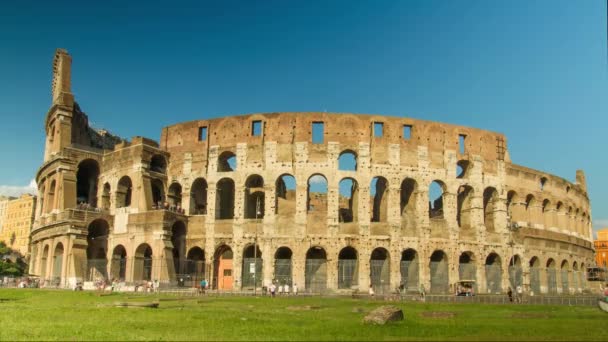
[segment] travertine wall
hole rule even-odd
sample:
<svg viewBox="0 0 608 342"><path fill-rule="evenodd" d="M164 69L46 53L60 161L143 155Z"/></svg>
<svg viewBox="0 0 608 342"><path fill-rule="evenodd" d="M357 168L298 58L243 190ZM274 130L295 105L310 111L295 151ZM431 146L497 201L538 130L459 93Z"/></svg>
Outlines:
<svg viewBox="0 0 608 342"><path fill-rule="evenodd" d="M93 149L72 143L58 146L47 139L47 157L37 176L40 202L32 244L38 267L32 270L46 276L60 273L63 283L88 276L91 269L91 227L107 226L105 252L107 263L105 277L117 276L133 283L148 277L174 283L177 274L192 273L183 263L202 250L205 276L216 286L225 274L218 274L220 257L232 258L231 287L240 289L249 269L242 259L254 257L245 252L256 241L261 251L263 285L278 278L275 255L280 246L291 249L291 283L312 287L310 259L314 251L324 250L323 276L316 278L315 288L335 290L342 286L340 252L345 246L356 249L355 287L365 291L371 284L391 292L406 279L401 271L411 249L419 265L418 282L427 288L448 290L462 275L462 254L470 255L479 291L505 291L510 284L508 265L518 269L525 289L546 292L580 292L585 286L581 275L593 257L589 202L583 172L577 172L575 184L550 174L511 164L504 135L471 128L412 119L374 115L315 113L268 113L186 122L163 128L159 143L139 137L110 149ZM345 222L338 212L349 204L340 192L339 182L347 177L356 183L356 199L352 200L353 222ZM72 261L56 273L51 262L58 240L72 253L63 254ZM443 188L442 207L429 212L429 187L434 180ZM51 107L46 126L69 118L75 107ZM346 151L356 156L356 170L339 170L340 155ZM317 181L321 175L327 183L327 193L309 192L309 183ZM77 206L76 193L86 189L97 189L81 198L90 198L88 207ZM324 123L322 142L313 142L313 123ZM432 255L444 254L445 269L437 272ZM294 176L295 182L286 189L277 181L284 175ZM235 156L236 168L230 171L224 156ZM120 272L112 269L120 258L127 260ZM531 265L541 264L544 272L539 278ZM381 188L372 190L372 179L380 179ZM82 180L83 175L95 180L95 186ZM257 216L255 209L258 197L262 202ZM508 229L511 225L520 227L514 234ZM65 125L74 137L74 126Z"/></svg>

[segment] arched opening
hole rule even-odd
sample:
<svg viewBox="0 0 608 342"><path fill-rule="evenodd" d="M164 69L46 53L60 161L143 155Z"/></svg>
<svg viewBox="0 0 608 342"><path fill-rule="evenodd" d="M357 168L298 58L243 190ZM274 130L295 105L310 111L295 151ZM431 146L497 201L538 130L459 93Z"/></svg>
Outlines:
<svg viewBox="0 0 608 342"><path fill-rule="evenodd" d="M352 178L345 178L340 181L339 186L339 213L338 211L339 218L339 222L343 223L358 222L358 198L359 192L358 185L356 180Z"/></svg>
<svg viewBox="0 0 608 342"><path fill-rule="evenodd" d="M358 285L358 254L356 250L352 247L349 246L344 248L339 252L338 259L338 289L350 289Z"/></svg>
<svg viewBox="0 0 608 342"><path fill-rule="evenodd" d="M373 250L371 254L370 261L370 283L375 291L377 293L382 294L390 292L390 260L388 251L384 248L380 247Z"/></svg>
<svg viewBox="0 0 608 342"><path fill-rule="evenodd" d="M506 202L507 209L507 216L513 221L520 221L521 219L518 214L517 217L514 208L517 203L517 193L514 191L508 191L507 196L507 204Z"/></svg>
<svg viewBox="0 0 608 342"><path fill-rule="evenodd" d="M569 280L570 272L569 265L567 260L563 260L561 264L561 277L562 293L565 294L569 294L570 292L570 285Z"/></svg>
<svg viewBox="0 0 608 342"><path fill-rule="evenodd" d="M137 282L138 281L148 281L152 280L153 253L151 247L147 243L143 243L138 246L135 251L133 266L133 280Z"/></svg>
<svg viewBox="0 0 608 342"><path fill-rule="evenodd" d="M42 257L41 255L40 275L41 279L48 281L47 274L47 266L49 254L49 245L46 245L43 250Z"/></svg>
<svg viewBox="0 0 608 342"><path fill-rule="evenodd" d="M410 292L414 292L418 290L419 284L419 258L417 252L413 249L407 249L402 252L400 264L401 281L400 288L406 291Z"/></svg>
<svg viewBox="0 0 608 342"><path fill-rule="evenodd" d="M345 171L356 171L357 169L357 156L355 152L351 150L345 150L339 155L338 164L338 170Z"/></svg>
<svg viewBox="0 0 608 342"><path fill-rule="evenodd" d="M263 265L262 253L261 252L258 245L254 246L255 245L249 245L244 249L243 253L242 276L242 289L248 289L246 288L253 289L255 285L255 287L259 287L262 285L263 271L262 265Z"/></svg>
<svg viewBox="0 0 608 342"><path fill-rule="evenodd" d="M48 204L46 210L48 212L52 212L55 206L55 199L56 181L52 180L51 184L50 184L47 198Z"/></svg>
<svg viewBox="0 0 608 342"><path fill-rule="evenodd" d="M150 183L151 187L152 199L152 209L169 209L169 204L167 201L165 204L164 187L164 182L159 179L151 179Z"/></svg>
<svg viewBox="0 0 608 342"><path fill-rule="evenodd" d="M58 243L55 248L53 255L52 281L51 284L54 286L59 286L63 283L62 280L62 269L64 252L64 248L62 243Z"/></svg>
<svg viewBox="0 0 608 342"><path fill-rule="evenodd" d="M489 187L484 190L483 197L484 223L487 232L496 232L495 221L495 214L498 208L499 199L497 190L493 187Z"/></svg>
<svg viewBox="0 0 608 342"><path fill-rule="evenodd" d="M157 154L152 156L150 163L150 171L164 174L165 172L166 174L166 166L167 164L165 158L161 155Z"/></svg>
<svg viewBox="0 0 608 342"><path fill-rule="evenodd" d="M90 207L95 208L97 207L97 187L100 170L97 161L91 159L87 159L79 163L76 176L76 189L77 203L79 207L86 208Z"/></svg>
<svg viewBox="0 0 608 342"><path fill-rule="evenodd" d="M531 295L537 295L541 294L540 270L540 262L539 258L535 256L531 258L529 263L530 271L530 285Z"/></svg>
<svg viewBox="0 0 608 342"><path fill-rule="evenodd" d="M118 181L118 186L116 192L116 208L128 207L131 205L132 191L132 184L131 180L128 176L124 176Z"/></svg>
<svg viewBox="0 0 608 342"><path fill-rule="evenodd" d="M486 281L486 286L488 293L502 293L502 273L501 260L499 256L495 253L490 253L486 259L485 263Z"/></svg>
<svg viewBox="0 0 608 342"><path fill-rule="evenodd" d="M186 246L187 228L184 222L177 220L172 226L171 233L172 231L171 240L173 247L172 252L176 279L184 279L185 274L187 269L187 263L185 259L186 250Z"/></svg>
<svg viewBox="0 0 608 342"><path fill-rule="evenodd" d="M509 281L511 285L512 289L517 289L518 286L523 286L523 272L521 264L521 259L518 255L514 255L509 262Z"/></svg>
<svg viewBox="0 0 608 342"><path fill-rule="evenodd" d="M117 245L113 250L112 255L111 268L112 278L121 282L124 282L126 278L127 253L125 247L122 245Z"/></svg>
<svg viewBox="0 0 608 342"><path fill-rule="evenodd" d="M170 210L175 211L181 211L182 197L182 187L179 183L175 182L169 186L167 195L168 201L170 208Z"/></svg>
<svg viewBox="0 0 608 342"><path fill-rule="evenodd" d="M275 188L275 213L280 216L285 217L292 217L295 215L296 207L296 181L293 176L288 174L284 174L279 177L276 181Z"/></svg>
<svg viewBox="0 0 608 342"><path fill-rule="evenodd" d="M275 263L274 268L275 272L274 277L277 281L279 285L292 285L292 252L290 248L286 247L281 247L276 250L275 255Z"/></svg>
<svg viewBox="0 0 608 342"><path fill-rule="evenodd" d="M46 190L46 186L44 185L43 184L39 191L38 196L38 202L37 202L40 209L39 210L40 214L44 214L45 213L44 208L45 210L45 202L44 202L46 194L45 192Z"/></svg>
<svg viewBox="0 0 608 342"><path fill-rule="evenodd" d="M374 177L371 182L370 187L370 196L372 199L372 205L371 222L387 222L388 202L388 181L383 177Z"/></svg>
<svg viewBox="0 0 608 342"><path fill-rule="evenodd" d="M415 229L416 223L416 216L417 188L417 184L415 180L410 178L407 178L402 181L401 185L400 194L400 209L402 221L402 227L406 229ZM414 231L412 235L415 235L415 231Z"/></svg>
<svg viewBox="0 0 608 342"><path fill-rule="evenodd" d="M228 172L235 171L237 167L237 160L236 156L233 152L229 151L224 151L226 152L222 152L218 158L217 171L220 172Z"/></svg>
<svg viewBox="0 0 608 342"><path fill-rule="evenodd" d="M225 245L220 245L216 250L214 254L214 267L213 288L220 290L233 290L233 254L232 250L229 246Z"/></svg>
<svg viewBox="0 0 608 342"><path fill-rule="evenodd" d="M262 177L258 175L252 175L247 178L245 183L244 196L244 219L260 219L264 217L265 207L265 198L264 181Z"/></svg>
<svg viewBox="0 0 608 342"><path fill-rule="evenodd" d="M327 258L325 250L322 247L316 246L311 248L306 252L305 273L305 289L309 292L316 292L316 293L325 291L327 286Z"/></svg>
<svg viewBox="0 0 608 342"><path fill-rule="evenodd" d="M234 219L234 210L235 188L234 181L229 178L223 178L217 183L216 192L216 198L215 219Z"/></svg>
<svg viewBox="0 0 608 342"><path fill-rule="evenodd" d="M472 280L477 281L477 270L475 262L475 257L473 253L468 251L462 253L459 257L459 278L462 282L462 280Z"/></svg>
<svg viewBox="0 0 608 342"><path fill-rule="evenodd" d="M322 214L322 215L326 214L327 210L327 180L324 176L319 174L315 174L310 177L308 181L307 198L307 209L308 213Z"/></svg>
<svg viewBox="0 0 608 342"><path fill-rule="evenodd" d="M545 177L541 177L540 180L540 189L542 192L545 188L547 182L547 178Z"/></svg>
<svg viewBox="0 0 608 342"><path fill-rule="evenodd" d="M199 247L192 247L187 254L187 265L186 270L188 275L188 279L192 279L192 284L195 286L199 284L201 280L205 279L205 255L204 250Z"/></svg>
<svg viewBox="0 0 608 342"><path fill-rule="evenodd" d="M430 293L448 293L449 287L448 256L441 250L437 250L433 252L430 258Z"/></svg>
<svg viewBox="0 0 608 342"><path fill-rule="evenodd" d="M581 276L579 270L578 264L575 260L573 263L572 270L572 283L573 289L575 293L580 292L579 285L581 284L580 282L580 278Z"/></svg>
<svg viewBox="0 0 608 342"><path fill-rule="evenodd" d="M473 192L474 194L473 188L467 185L459 186L457 198L457 221L458 225L461 229L461 234L466 236L470 238L475 232L471 224L471 215Z"/></svg>
<svg viewBox="0 0 608 342"><path fill-rule="evenodd" d="M207 215L207 192L208 186L206 180L203 178L197 178L192 184L191 190L190 209L190 215Z"/></svg>
<svg viewBox="0 0 608 342"><path fill-rule="evenodd" d="M439 181L435 180L430 184L429 189L429 218L434 219L444 219L443 204L443 195L445 191L445 184Z"/></svg>
<svg viewBox="0 0 608 342"><path fill-rule="evenodd" d="M468 172L470 164L471 163L467 160L460 160L457 162L456 171L456 178L461 179L465 178L468 176Z"/></svg>
<svg viewBox="0 0 608 342"><path fill-rule="evenodd" d="M87 246L86 255L87 253L87 267L85 277L86 281L108 280L107 267L107 257L109 230L109 223L103 219L98 219L91 222L88 227Z"/></svg>
<svg viewBox="0 0 608 342"><path fill-rule="evenodd" d="M551 258L546 262L547 281L548 293L551 294L557 294L557 274L556 265L555 261Z"/></svg>
<svg viewBox="0 0 608 342"><path fill-rule="evenodd" d="M526 208L527 221L530 222L536 223L536 217L534 211L535 205L536 207L536 202L534 196L530 194L526 197L525 209Z"/></svg>
<svg viewBox="0 0 608 342"><path fill-rule="evenodd" d="M110 184L106 182L103 187L102 200L102 209L107 210L109 210L111 206L111 188Z"/></svg>

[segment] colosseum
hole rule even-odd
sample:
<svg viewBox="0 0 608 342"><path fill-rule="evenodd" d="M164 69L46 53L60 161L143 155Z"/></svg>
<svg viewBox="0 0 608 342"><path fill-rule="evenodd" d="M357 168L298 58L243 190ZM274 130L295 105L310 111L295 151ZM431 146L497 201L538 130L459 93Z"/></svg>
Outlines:
<svg viewBox="0 0 608 342"><path fill-rule="evenodd" d="M424 289L431 293L450 293L458 280L474 280L477 293L502 293L520 284L526 292L537 294L575 294L586 290L585 267L593 262L593 251L590 207L583 170L576 171L576 182L511 163L505 136L494 132L403 117L305 112L253 114L178 123L161 129L160 142L137 136L127 141L104 130L92 129L71 92L71 56L58 48L53 61L52 104L45 118L46 142L44 160L36 175L39 194L30 248L30 273L40 275L47 286L70 287L76 282L116 279L127 288L153 280L164 286L191 286L206 278L214 290L247 291L274 283L296 285L302 291L315 293L365 291L371 286L379 293Z"/></svg>

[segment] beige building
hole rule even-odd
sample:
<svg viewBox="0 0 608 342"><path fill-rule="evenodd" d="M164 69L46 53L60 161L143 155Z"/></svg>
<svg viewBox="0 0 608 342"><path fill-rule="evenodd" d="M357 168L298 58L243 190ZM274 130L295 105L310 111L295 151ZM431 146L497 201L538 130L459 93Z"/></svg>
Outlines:
<svg viewBox="0 0 608 342"><path fill-rule="evenodd" d="M0 196L0 235L1 237L4 229L4 220L7 206L9 201L15 199L15 197ZM2 241L1 238L0 241Z"/></svg>
<svg viewBox="0 0 608 342"><path fill-rule="evenodd" d="M164 286L177 285L180 278L191 283L206 277L213 288L223 290L246 290L273 282L296 284L301 290L312 292L346 292L374 287L377 293L392 292L401 285L414 292L422 285L431 293L448 293L459 279L475 279L480 293L502 293L517 284L536 294L581 293L587 286L583 271L594 259L590 206L584 172L578 169L574 182L511 162L505 135L473 128L401 117L320 113L279 113L255 114L186 122L163 128L158 142L140 136L124 142L105 131L93 131L71 92L71 56L64 50L57 50L53 66L52 104L45 117L46 139L44 160L36 176L39 194L34 227L31 236L30 273L39 274L52 285L67 286L77 281L116 278L132 284L158 278Z"/></svg>
<svg viewBox="0 0 608 342"><path fill-rule="evenodd" d="M3 228L0 234L0 241L5 241L10 248L19 252L25 257L28 255L29 245L29 238L34 218L34 213L36 202L36 197L29 194L24 194L18 198L9 200L6 205L5 212L3 218Z"/></svg>

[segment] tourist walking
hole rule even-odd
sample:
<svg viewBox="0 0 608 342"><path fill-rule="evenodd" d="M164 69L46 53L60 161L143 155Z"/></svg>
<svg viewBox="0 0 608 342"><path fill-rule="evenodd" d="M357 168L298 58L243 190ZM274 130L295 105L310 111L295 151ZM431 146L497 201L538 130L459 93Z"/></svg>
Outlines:
<svg viewBox="0 0 608 342"><path fill-rule="evenodd" d="M293 294L296 295L298 294L298 288L297 283L294 283L293 288Z"/></svg>
<svg viewBox="0 0 608 342"><path fill-rule="evenodd" d="M285 284L284 287L284 291L285 295L289 295L290 288L288 284Z"/></svg>
<svg viewBox="0 0 608 342"><path fill-rule="evenodd" d="M375 293L372 285L370 285L369 288L368 292L369 292L370 297L374 297Z"/></svg>

